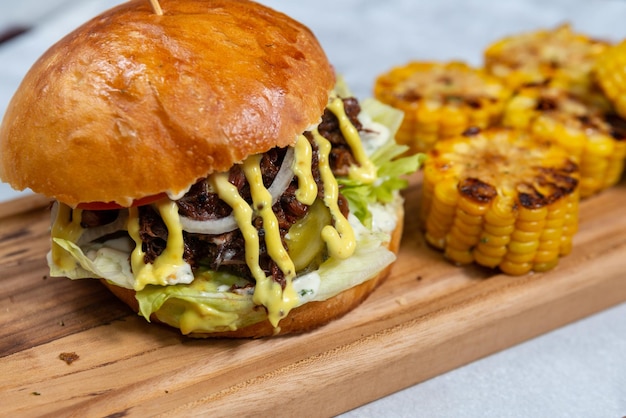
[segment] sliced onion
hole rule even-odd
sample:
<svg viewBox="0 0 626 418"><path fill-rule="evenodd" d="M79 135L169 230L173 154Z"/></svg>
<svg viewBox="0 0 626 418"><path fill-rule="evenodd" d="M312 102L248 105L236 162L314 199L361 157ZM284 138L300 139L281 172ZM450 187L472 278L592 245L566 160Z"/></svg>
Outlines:
<svg viewBox="0 0 626 418"><path fill-rule="evenodd" d="M128 210L120 210L116 219L110 223L98 226L84 229L77 243L78 245L82 245L88 243L105 236L122 230L126 230L126 226L128 218Z"/></svg>
<svg viewBox="0 0 626 418"><path fill-rule="evenodd" d="M238 228L237 222L232 214L223 218L208 220L196 220L182 216L180 218L183 230L191 233L208 234L213 235L220 234L232 231Z"/></svg>
<svg viewBox="0 0 626 418"><path fill-rule="evenodd" d="M128 217L128 210L120 210L116 219L112 222L100 226L88 228L83 228L83 232L77 242L78 245L82 245L93 241L102 237L116 232L122 230L126 230L126 225ZM51 225L54 225L59 211L59 202L55 200L51 208Z"/></svg>
<svg viewBox="0 0 626 418"><path fill-rule="evenodd" d="M195 220L188 217L181 216L180 219L183 230L192 233L215 235L233 231L239 227L233 214L222 218L209 220ZM268 190L272 197L272 205L275 204L285 191L291 182L294 176L293 168L294 156L294 151L292 147L288 147L278 172Z"/></svg>
<svg viewBox="0 0 626 418"><path fill-rule="evenodd" d="M294 176L293 168L294 156L294 150L292 147L288 147L280 168L268 190L272 196L272 204L275 204L285 191L291 182Z"/></svg>

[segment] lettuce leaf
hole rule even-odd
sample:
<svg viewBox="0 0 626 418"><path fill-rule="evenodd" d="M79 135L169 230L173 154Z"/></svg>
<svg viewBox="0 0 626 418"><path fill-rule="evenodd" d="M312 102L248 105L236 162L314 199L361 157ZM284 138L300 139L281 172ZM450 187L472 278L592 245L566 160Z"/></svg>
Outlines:
<svg viewBox="0 0 626 418"><path fill-rule="evenodd" d="M223 291L229 289L234 284L243 285L240 278L226 273L207 270L197 274L193 283L164 286L149 285L136 293L136 298L139 304L139 314L150 320L150 316L155 312L159 320L179 328L184 335L193 332L215 332L232 330L258 322L266 318L265 310L256 309L251 294L240 294Z"/></svg>
<svg viewBox="0 0 626 418"><path fill-rule="evenodd" d="M370 155L370 159L378 168L376 181L370 184L365 184L347 177L338 178L342 195L348 200L351 210L365 226L371 227L372 217L369 205L376 202L383 203L388 203L392 201L396 192L408 187L408 181L405 176L416 172L421 166L425 158L424 154L401 156L408 150L407 146L397 144L394 139L395 134L401 123L403 116L402 112L373 99L367 99L362 102L362 111L376 124L381 125L388 130L388 136L385 143L376 148ZM366 148L368 139L366 136L363 140Z"/></svg>
<svg viewBox="0 0 626 418"><path fill-rule="evenodd" d="M67 277L71 279L96 278L106 278L111 282L121 287L132 289L135 281L128 258L132 248L126 238L120 238L102 243L98 243L90 244L81 249L78 245L70 241L59 238L53 238L53 242L71 255L76 262L74 268L70 270L66 269L62 269L50 260L51 254L48 255L51 276L56 277Z"/></svg>

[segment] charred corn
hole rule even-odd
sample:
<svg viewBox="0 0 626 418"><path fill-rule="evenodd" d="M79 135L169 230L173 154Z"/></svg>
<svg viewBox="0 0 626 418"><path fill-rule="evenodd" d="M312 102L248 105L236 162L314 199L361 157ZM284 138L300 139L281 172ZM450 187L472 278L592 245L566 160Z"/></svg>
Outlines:
<svg viewBox="0 0 626 418"><path fill-rule="evenodd" d="M431 148L435 142L441 138L456 136L471 127L485 128L499 122L503 107L510 94L509 90L497 79L486 74L483 70L473 68L462 62L439 63L435 62L411 62L404 66L396 67L378 77L374 86L374 95L378 100L401 110L406 114L396 137L399 142L409 146L412 152L424 152Z"/></svg>
<svg viewBox="0 0 626 418"><path fill-rule="evenodd" d="M597 58L594 69L594 75L597 82L600 87L613 104L617 112L621 117L626 118L626 40L623 41L607 49Z"/></svg>
<svg viewBox="0 0 626 418"><path fill-rule="evenodd" d="M503 117L503 125L528 130L540 140L553 141L566 149L579 166L580 172L579 192L581 197L587 197L612 186L620 180L626 156L626 122L615 115L610 107L592 97L576 97L561 89L539 86L521 88L507 105Z"/></svg>
<svg viewBox="0 0 626 418"><path fill-rule="evenodd" d="M606 42L592 39L583 34L574 32L569 25L565 24L550 30L541 30L523 33L503 38L489 46L484 53L485 68L490 73L506 81L507 85L513 89L530 84L539 84L549 81L557 83L562 87L571 91L584 93L593 89L592 69L598 56L606 50L610 44Z"/></svg>
<svg viewBox="0 0 626 418"><path fill-rule="evenodd" d="M572 248L572 240L578 226L578 169L565 150L547 142L537 141L526 132L503 128L492 128L481 132L439 141L429 152L424 167L422 218L426 240L434 247L443 250L445 257L455 264L475 263L492 268L498 268L506 274L519 275L532 271L546 271L557 265L560 256L568 254Z"/></svg>

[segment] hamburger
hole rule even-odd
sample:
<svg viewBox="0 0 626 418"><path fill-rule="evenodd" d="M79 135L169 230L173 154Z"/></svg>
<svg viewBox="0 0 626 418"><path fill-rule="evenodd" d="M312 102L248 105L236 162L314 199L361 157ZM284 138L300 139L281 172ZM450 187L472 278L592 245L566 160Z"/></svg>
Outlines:
<svg viewBox="0 0 626 418"><path fill-rule="evenodd" d="M162 15L154 12L147 0L130 0L94 18L52 46L29 70L10 103L0 127L0 178L19 190L29 188L54 200L51 211L51 249L48 255L51 276L97 279L144 318L176 327L184 334L199 337L256 337L307 331L340 316L359 305L388 274L402 233L402 176L418 169L419 157L397 157L406 151L392 140L402 116L396 111L373 100L357 101L337 76L311 30L281 13L249 1L217 0L161 0Z"/></svg>

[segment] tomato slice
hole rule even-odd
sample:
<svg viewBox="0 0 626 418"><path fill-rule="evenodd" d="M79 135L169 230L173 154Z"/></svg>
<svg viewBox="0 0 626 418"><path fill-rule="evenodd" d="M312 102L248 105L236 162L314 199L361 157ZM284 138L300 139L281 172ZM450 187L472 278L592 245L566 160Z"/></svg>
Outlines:
<svg viewBox="0 0 626 418"><path fill-rule="evenodd" d="M122 206L114 202L88 202L84 203L78 203L77 208L85 210L112 210L125 208L125 206ZM160 193L158 194L144 197L133 201L130 207L140 206L149 204L161 199L167 197L167 193Z"/></svg>

